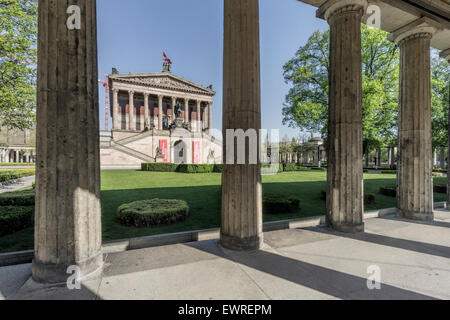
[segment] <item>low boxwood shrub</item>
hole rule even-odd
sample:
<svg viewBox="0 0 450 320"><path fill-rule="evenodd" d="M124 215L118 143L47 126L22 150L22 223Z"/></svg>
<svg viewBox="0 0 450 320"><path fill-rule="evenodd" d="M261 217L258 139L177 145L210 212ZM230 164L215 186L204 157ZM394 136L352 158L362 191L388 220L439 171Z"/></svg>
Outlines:
<svg viewBox="0 0 450 320"><path fill-rule="evenodd" d="M439 185L435 185L433 189L434 189L434 193L439 193L446 194L447 192L447 187L446 185L438 184Z"/></svg>
<svg viewBox="0 0 450 320"><path fill-rule="evenodd" d="M326 201L327 195L327 194L326 190L321 190L320 193L320 199Z"/></svg>
<svg viewBox="0 0 450 320"><path fill-rule="evenodd" d="M151 227L161 225L167 225L183 221L188 217L189 211L188 205L185 201L179 200L154 199L150 200L138 201L122 205L117 209L117 217L119 222L125 226L140 227Z"/></svg>
<svg viewBox="0 0 450 320"><path fill-rule="evenodd" d="M319 171L327 171L327 168L323 167L310 167L310 170Z"/></svg>
<svg viewBox="0 0 450 320"><path fill-rule="evenodd" d="M397 174L397 171L395 170L382 170L381 173L384 174Z"/></svg>
<svg viewBox="0 0 450 320"><path fill-rule="evenodd" d="M29 190L11 192L0 194L0 206L33 206L35 203L35 192L34 188Z"/></svg>
<svg viewBox="0 0 450 320"><path fill-rule="evenodd" d="M299 210L300 204L300 200L295 197L287 195L275 194L263 194L263 206L265 213L271 214L290 213L295 212Z"/></svg>
<svg viewBox="0 0 450 320"><path fill-rule="evenodd" d="M216 173L222 173L223 169L223 165L221 164L214 164L213 167L213 172Z"/></svg>
<svg viewBox="0 0 450 320"><path fill-rule="evenodd" d="M364 195L364 204L367 205L372 205L376 204L376 199L375 194L371 193L368 193Z"/></svg>
<svg viewBox="0 0 450 320"><path fill-rule="evenodd" d="M144 171L163 172L176 172L178 167L178 164L166 163L142 163L141 166L141 170Z"/></svg>
<svg viewBox="0 0 450 320"><path fill-rule="evenodd" d="M379 191L380 194L383 195L391 197L396 197L397 195L397 191L396 187L381 187Z"/></svg>
<svg viewBox="0 0 450 320"><path fill-rule="evenodd" d="M177 169L177 172L186 173L209 173L213 172L214 166L215 165L203 164L180 164Z"/></svg>
<svg viewBox="0 0 450 320"><path fill-rule="evenodd" d="M32 226L33 224L33 212L34 208L31 206L0 206L0 237L17 232Z"/></svg>
<svg viewBox="0 0 450 320"><path fill-rule="evenodd" d="M298 169L297 165L294 163L286 163L285 165L284 163L284 167L283 171L288 172L297 171Z"/></svg>

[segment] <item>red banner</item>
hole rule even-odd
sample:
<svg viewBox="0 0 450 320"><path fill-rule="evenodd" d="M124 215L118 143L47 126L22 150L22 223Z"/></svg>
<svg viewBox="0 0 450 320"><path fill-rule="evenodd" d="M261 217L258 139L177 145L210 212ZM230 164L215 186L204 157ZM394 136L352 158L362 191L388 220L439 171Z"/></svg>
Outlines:
<svg viewBox="0 0 450 320"><path fill-rule="evenodd" d="M200 142L196 141L194 141L193 144L193 164L197 164L200 163Z"/></svg>
<svg viewBox="0 0 450 320"><path fill-rule="evenodd" d="M160 145L159 147L162 153L164 161L164 163L167 163L168 161L168 145L167 140L160 140Z"/></svg>

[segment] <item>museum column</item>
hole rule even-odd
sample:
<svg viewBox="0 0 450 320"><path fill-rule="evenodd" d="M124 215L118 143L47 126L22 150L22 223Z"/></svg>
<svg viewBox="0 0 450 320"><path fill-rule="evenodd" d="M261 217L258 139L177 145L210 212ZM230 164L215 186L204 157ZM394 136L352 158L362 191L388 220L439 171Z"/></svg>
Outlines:
<svg viewBox="0 0 450 320"><path fill-rule="evenodd" d="M150 118L149 101L149 95L148 93L144 93L144 128L151 130L150 122Z"/></svg>
<svg viewBox="0 0 450 320"><path fill-rule="evenodd" d="M448 128L449 134L448 141L448 145L447 172L448 170L447 179L447 209L449 209L450 207L450 113L449 111L448 120L448 124L449 124ZM442 51L440 56L445 59L446 59L449 64L450 64L450 47L448 50ZM450 98L450 90L449 92L449 100ZM450 100L449 102L449 109L450 107Z"/></svg>
<svg viewBox="0 0 450 320"><path fill-rule="evenodd" d="M201 113L201 101L199 100L197 100L197 105L196 110L197 118L196 122L197 130L195 131L200 132L202 131Z"/></svg>
<svg viewBox="0 0 450 320"><path fill-rule="evenodd" d="M327 20L330 26L329 116L328 133L329 152L327 182L327 226L341 232L354 233L364 231L363 212L363 179L362 124L362 70L361 47L361 21L367 5L367 0L344 0L340 1L328 1L319 8L319 16ZM313 156L316 161L316 150Z"/></svg>
<svg viewBox="0 0 450 320"><path fill-rule="evenodd" d="M113 89L113 130L119 130L122 128L120 127L119 110L118 95L119 91L118 89Z"/></svg>
<svg viewBox="0 0 450 320"><path fill-rule="evenodd" d="M162 95L158 95L158 130L163 130L163 97Z"/></svg>
<svg viewBox="0 0 450 320"><path fill-rule="evenodd" d="M208 132L211 136L212 132L212 128L213 130L212 123L212 102L209 102L208 107Z"/></svg>
<svg viewBox="0 0 450 320"><path fill-rule="evenodd" d="M237 164L237 151L234 155L233 163L225 162L222 175L222 209L221 232L221 245L226 248L236 250L250 250L259 249L263 243L262 224L262 200L261 167L258 160L257 165L249 162L249 150L256 147L259 152L259 131L261 127L260 88L260 55L259 32L259 11L258 0L224 0L224 38L223 93L223 135L224 139L223 150L224 159L227 159L227 145L235 149L235 139L228 141L227 136L227 130L256 130L258 145L246 147L245 164Z"/></svg>
<svg viewBox="0 0 450 320"><path fill-rule="evenodd" d="M400 82L398 138L399 152L398 158L397 191L397 214L401 217L416 220L434 220L433 210L432 141L431 106L430 41L436 29L420 19L390 34L390 39L396 42L400 48Z"/></svg>
<svg viewBox="0 0 450 320"><path fill-rule="evenodd" d="M34 258L32 266L32 275L34 280L41 283L65 283L70 275L66 272L69 266L78 267L82 277L100 273L103 264L100 197L99 127L96 16L96 1L86 0L76 1L78 7L70 6L72 14L67 14L69 6L66 1L39 0L37 118L37 147ZM70 16L78 12L80 20L79 28L71 23Z"/></svg>
<svg viewBox="0 0 450 320"><path fill-rule="evenodd" d="M134 131L136 130L136 125L134 102L134 91L129 91L129 130Z"/></svg>
<svg viewBox="0 0 450 320"><path fill-rule="evenodd" d="M184 114L185 120L184 118L185 124L187 124L189 123L189 99L185 99Z"/></svg>

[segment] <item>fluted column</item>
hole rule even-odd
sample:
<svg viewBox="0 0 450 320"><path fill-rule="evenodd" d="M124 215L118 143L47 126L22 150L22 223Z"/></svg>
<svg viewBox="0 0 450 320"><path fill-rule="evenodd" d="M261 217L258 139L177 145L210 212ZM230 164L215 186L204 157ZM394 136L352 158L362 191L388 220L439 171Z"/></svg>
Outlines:
<svg viewBox="0 0 450 320"><path fill-rule="evenodd" d="M100 197L99 124L96 19L96 1L86 0L77 0L76 4L80 7L81 17L80 29L69 30L66 24L68 1L39 0L39 7L37 118L37 154L36 177L35 232L35 256L32 267L33 279L38 282L49 283L65 283L69 275L66 273L69 266L78 266L82 277L101 270L103 260L101 247L102 243Z"/></svg>
<svg viewBox="0 0 450 320"><path fill-rule="evenodd" d="M162 95L158 95L158 128L159 130L163 130L163 97Z"/></svg>
<svg viewBox="0 0 450 320"><path fill-rule="evenodd" d="M210 135L211 133L213 128L212 125L212 102L209 102L208 107L208 129Z"/></svg>
<svg viewBox="0 0 450 320"><path fill-rule="evenodd" d="M129 130L134 131L136 130L136 120L134 112L134 91L129 91Z"/></svg>
<svg viewBox="0 0 450 320"><path fill-rule="evenodd" d="M150 124L150 118L149 101L149 95L148 93L144 93L144 129L147 124ZM149 127L148 129L150 129Z"/></svg>
<svg viewBox="0 0 450 320"><path fill-rule="evenodd" d="M201 132L202 128L200 127L202 126L201 121L201 101L199 100L197 100L197 105L196 110L197 118L196 122L197 130L195 131L200 132Z"/></svg>
<svg viewBox="0 0 450 320"><path fill-rule="evenodd" d="M176 119L175 111L175 107L177 99L176 97L172 97L172 119L176 120L174 119Z"/></svg>
<svg viewBox="0 0 450 320"><path fill-rule="evenodd" d="M117 89L113 89L113 130L119 130L121 129L120 122L120 116L121 116L118 111L119 107L118 98L119 90Z"/></svg>
<svg viewBox="0 0 450 320"><path fill-rule="evenodd" d="M327 226L341 232L354 233L364 231L363 212L363 181L362 138L362 75L361 42L361 20L367 5L367 0L349 0L335 1L331 0L325 3L319 10L320 15L327 20L330 26L330 61L329 118L328 131L329 154L327 184ZM317 161L315 150L313 159Z"/></svg>
<svg viewBox="0 0 450 320"><path fill-rule="evenodd" d="M395 32L390 37L400 46L400 85L399 136L398 140L399 148L398 174L397 179L398 188L397 195L397 212L400 217L417 220L433 220L433 185L432 170L433 166L432 153L431 101L430 48L430 41L436 29L423 23L419 20Z"/></svg>
<svg viewBox="0 0 450 320"><path fill-rule="evenodd" d="M223 122L223 135L224 139L223 150L224 159L226 159L227 149L227 144L233 146L235 139L228 141L227 136L227 129L257 130L259 142L259 131L261 126L260 87L260 55L259 32L259 11L258 0L225 0L224 17L224 73ZM244 162L242 165L225 163L222 175L222 210L221 245L227 248L237 250L244 250L259 249L263 241L262 226L262 197L261 164L250 164L248 150ZM237 153L233 163L237 163Z"/></svg>
<svg viewBox="0 0 450 320"><path fill-rule="evenodd" d="M449 133L448 140L448 162L447 171L448 169L447 178L447 209L449 209L450 207L450 113L449 111L448 118L448 125L449 123L448 129ZM445 59L446 59L449 64L450 64L450 47L448 50L442 51L440 56ZM449 110L450 108L450 100L449 102ZM449 93L449 99L450 97L450 91Z"/></svg>
<svg viewBox="0 0 450 320"><path fill-rule="evenodd" d="M184 118L185 118L184 120L187 125L189 122L189 99L185 99L184 102L185 100L184 105L185 103L184 110Z"/></svg>

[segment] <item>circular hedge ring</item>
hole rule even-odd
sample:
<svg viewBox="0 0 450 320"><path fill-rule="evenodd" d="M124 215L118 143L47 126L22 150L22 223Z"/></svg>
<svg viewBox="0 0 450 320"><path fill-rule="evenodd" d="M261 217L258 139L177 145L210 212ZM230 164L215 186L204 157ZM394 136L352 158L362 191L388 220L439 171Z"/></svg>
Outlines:
<svg viewBox="0 0 450 320"><path fill-rule="evenodd" d="M148 200L138 201L122 205L118 209L118 219L120 223L126 226L141 227L151 227L161 225L167 225L183 221L188 217L189 209L188 205L185 201L179 200L151 199L153 200Z"/></svg>

